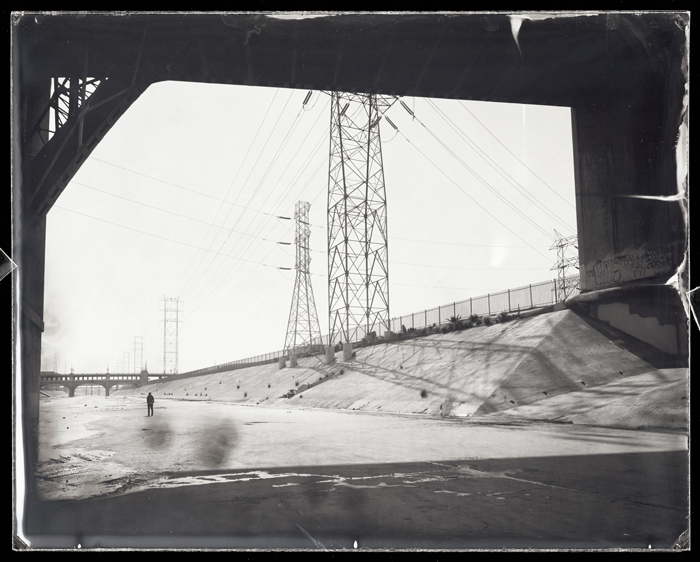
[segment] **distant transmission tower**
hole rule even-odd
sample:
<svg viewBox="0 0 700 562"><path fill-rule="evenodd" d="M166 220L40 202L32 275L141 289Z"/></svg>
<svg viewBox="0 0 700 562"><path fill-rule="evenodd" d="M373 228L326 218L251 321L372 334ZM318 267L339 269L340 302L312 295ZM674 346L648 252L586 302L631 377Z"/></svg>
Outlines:
<svg viewBox="0 0 700 562"><path fill-rule="evenodd" d="M123 352L122 356L123 374L129 374L130 372L130 353L128 352Z"/></svg>
<svg viewBox="0 0 700 562"><path fill-rule="evenodd" d="M562 302L572 294L574 290L579 289L579 275L568 276L569 267L574 267L578 269L579 258L578 257L578 244L576 235L565 237L555 229L555 233L556 239L550 247L550 250L557 249L557 261L550 270L558 269L558 277L556 287L556 302ZM577 251L577 256L569 257L566 256L566 249L572 247Z"/></svg>
<svg viewBox="0 0 700 562"><path fill-rule="evenodd" d="M310 203L298 201L295 209L296 231L295 239L296 249L296 277L283 353L296 352L310 352L316 338L320 344L320 329L311 281L310 268L310 249L309 240L310 236L309 215Z"/></svg>
<svg viewBox="0 0 700 562"><path fill-rule="evenodd" d="M398 99L393 96L331 92L332 99L331 110L329 177L327 218L328 224L329 346L339 337L345 342L353 342L373 331L389 330L388 236L386 200L379 123L383 113Z"/></svg>
<svg viewBox="0 0 700 562"><path fill-rule="evenodd" d="M169 298L163 297L163 324L164 329L163 352L163 374L178 374L179 355L179 326L180 302L179 297L173 298Z"/></svg>
<svg viewBox="0 0 700 562"><path fill-rule="evenodd" d="M139 374L143 369L143 336L134 336L133 374Z"/></svg>

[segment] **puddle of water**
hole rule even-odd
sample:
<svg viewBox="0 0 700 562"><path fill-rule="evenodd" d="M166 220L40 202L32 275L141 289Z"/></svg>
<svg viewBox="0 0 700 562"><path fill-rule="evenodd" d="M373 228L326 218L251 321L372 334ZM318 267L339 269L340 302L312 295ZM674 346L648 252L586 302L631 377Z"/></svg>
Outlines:
<svg viewBox="0 0 700 562"><path fill-rule="evenodd" d="M323 477L328 475L297 473L285 473L271 474L265 471L251 471L253 472L233 473L223 474L217 475L187 476L172 478L161 478L152 483L152 487L176 487L216 483L246 482L253 480L260 480L286 478L295 477Z"/></svg>
<svg viewBox="0 0 700 562"><path fill-rule="evenodd" d="M458 496L469 496L474 494L472 493L467 493L459 492L448 490L434 490L434 493L445 493L454 494Z"/></svg>
<svg viewBox="0 0 700 562"><path fill-rule="evenodd" d="M413 484L414 483L433 482L442 481L446 481L447 479L443 477L438 476L436 477L429 477L416 480L404 480L405 483L409 483Z"/></svg>
<svg viewBox="0 0 700 562"><path fill-rule="evenodd" d="M360 489L374 489L379 488L402 487L409 487L414 488L418 486L414 486L403 484L390 485L383 482L378 483L380 484L374 485L365 485L351 484L345 481L339 481L335 483L335 486L343 486L351 488Z"/></svg>

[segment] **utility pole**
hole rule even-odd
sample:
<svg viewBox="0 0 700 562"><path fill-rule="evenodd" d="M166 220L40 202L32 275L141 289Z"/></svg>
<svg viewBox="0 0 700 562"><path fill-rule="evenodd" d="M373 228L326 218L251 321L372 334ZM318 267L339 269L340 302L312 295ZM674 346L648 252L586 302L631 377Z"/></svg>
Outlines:
<svg viewBox="0 0 700 562"><path fill-rule="evenodd" d="M567 276L568 270L571 266L579 270L578 244L576 235L565 237L555 229L555 240L549 249L552 250L557 249L557 261L550 270L558 269L558 281L556 289L555 302L563 302L579 287L580 275ZM570 247L574 248L578 254L573 257L566 257L566 250Z"/></svg>
<svg viewBox="0 0 700 562"><path fill-rule="evenodd" d="M332 98L331 109L328 200L327 208L328 242L329 347L339 335L345 343L350 343L373 331L389 330L388 234L386 201L379 121L397 98L393 96L339 92L329 92Z"/></svg>
<svg viewBox="0 0 700 562"><path fill-rule="evenodd" d="M130 356L129 352L123 352L122 356L123 374L129 374L130 372Z"/></svg>
<svg viewBox="0 0 700 562"><path fill-rule="evenodd" d="M163 335L163 374L167 375L169 369L171 374L178 374L179 354L179 341L180 305L179 297L171 298L163 297Z"/></svg>
<svg viewBox="0 0 700 562"><path fill-rule="evenodd" d="M296 252L296 275L293 295L284 347L284 354L310 352L316 338L320 341L320 327L312 287L310 269L310 261L311 261L309 240L310 236L309 215L310 203L299 201L296 205L295 210L296 232L295 236Z"/></svg>
<svg viewBox="0 0 700 562"><path fill-rule="evenodd" d="M139 374L143 369L143 336L134 336L134 351L133 374Z"/></svg>

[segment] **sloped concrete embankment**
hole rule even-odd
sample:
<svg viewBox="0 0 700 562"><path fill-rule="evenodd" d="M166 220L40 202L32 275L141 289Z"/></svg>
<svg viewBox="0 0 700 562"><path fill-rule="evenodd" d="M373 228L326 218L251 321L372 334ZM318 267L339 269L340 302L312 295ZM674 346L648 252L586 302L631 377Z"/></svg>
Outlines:
<svg viewBox="0 0 700 562"><path fill-rule="evenodd" d="M617 425L653 426L683 423L686 371L678 368L672 375L654 376L658 369L610 337L610 332L598 330L569 309L489 326L357 349L354 361L327 366L318 358L301 359L298 367L281 369L274 364L174 381L156 382L140 389L119 391L114 394L145 395L149 390L159 399L208 400L285 407L307 407L446 416L521 416L539 419L564 419L586 423L606 424L609 418L615 418ZM552 400L571 393L576 395L576 409L564 412L566 401L557 406ZM664 402L652 407L652 392L663 389ZM615 408L601 409L615 400L622 400ZM291 398L281 397L293 388L298 393ZM606 392L595 393L607 385L611 385ZM649 373L644 381L633 378ZM666 415L673 408L680 413ZM653 408L655 421L650 423ZM521 408L529 404L527 412Z"/></svg>
<svg viewBox="0 0 700 562"><path fill-rule="evenodd" d="M645 429L661 428L679 430L688 430L688 401L689 395L688 370L681 368L672 369L656 369L640 375L625 377L613 382L560 395L548 400L539 401L529 405L514 407L499 413L503 417L526 419L542 419L575 423Z"/></svg>

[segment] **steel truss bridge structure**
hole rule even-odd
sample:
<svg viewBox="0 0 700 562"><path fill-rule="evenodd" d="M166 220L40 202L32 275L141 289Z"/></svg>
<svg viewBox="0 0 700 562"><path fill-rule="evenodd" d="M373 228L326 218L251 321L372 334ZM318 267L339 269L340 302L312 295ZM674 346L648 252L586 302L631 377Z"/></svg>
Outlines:
<svg viewBox="0 0 700 562"><path fill-rule="evenodd" d="M339 337L346 343L357 341L372 331L389 331L389 276L387 210L379 123L383 115L398 98L391 96L338 92L332 92L330 136L328 199L328 248L329 346Z"/></svg>
<svg viewBox="0 0 700 562"><path fill-rule="evenodd" d="M299 201L295 207L296 230L295 234L296 254L296 275L293 295L284 347L283 354L298 353L310 353L314 344L317 348L321 338L320 329L311 281L310 264L311 260L309 239L311 234L309 217L310 203Z"/></svg>

